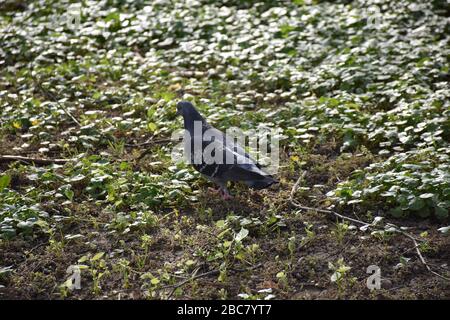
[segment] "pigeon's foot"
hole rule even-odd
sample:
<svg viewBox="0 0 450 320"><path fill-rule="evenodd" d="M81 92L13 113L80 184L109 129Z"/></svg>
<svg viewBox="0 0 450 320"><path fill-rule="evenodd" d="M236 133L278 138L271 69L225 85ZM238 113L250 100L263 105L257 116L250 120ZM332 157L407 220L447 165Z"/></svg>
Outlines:
<svg viewBox="0 0 450 320"><path fill-rule="evenodd" d="M220 191L223 200L229 200L233 199L233 196L227 191L229 190L223 189L221 187Z"/></svg>

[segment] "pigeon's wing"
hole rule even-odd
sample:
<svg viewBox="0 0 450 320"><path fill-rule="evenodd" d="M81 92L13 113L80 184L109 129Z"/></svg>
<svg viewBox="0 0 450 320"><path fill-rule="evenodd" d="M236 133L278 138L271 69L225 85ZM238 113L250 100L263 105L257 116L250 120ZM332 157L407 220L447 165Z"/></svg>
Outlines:
<svg viewBox="0 0 450 320"><path fill-rule="evenodd" d="M257 165L252 163L253 164L237 164L230 167L224 171L221 178L226 181L239 181L243 182L247 185L252 188L259 189L265 188L277 182L274 178L260 169Z"/></svg>
<svg viewBox="0 0 450 320"><path fill-rule="evenodd" d="M191 162L195 169L210 179L220 181L223 174L229 170L237 161L237 156L241 161L246 160L239 154L232 151L225 146L225 135L215 135L215 139L211 141L203 140L203 136L193 136L190 142L191 146ZM200 151L201 153L201 158L196 157L195 150ZM195 149L201 146L201 149ZM216 130L220 133L222 132Z"/></svg>
<svg viewBox="0 0 450 320"><path fill-rule="evenodd" d="M220 161L213 162L211 159L198 164L194 164L194 168L204 175L213 180L221 182L234 181L241 181L253 188L260 189L277 182L275 179L263 171L261 169L254 160L245 153L242 148L238 146L240 148L241 152L233 145L230 147L225 140L219 140L221 139L213 141L203 141L202 146L202 151L206 148L221 153Z"/></svg>

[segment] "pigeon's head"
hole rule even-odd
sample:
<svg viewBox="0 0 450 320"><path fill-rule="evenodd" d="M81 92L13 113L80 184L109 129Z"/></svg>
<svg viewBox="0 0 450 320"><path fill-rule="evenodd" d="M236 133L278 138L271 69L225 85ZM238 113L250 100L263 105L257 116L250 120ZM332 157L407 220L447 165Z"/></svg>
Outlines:
<svg viewBox="0 0 450 320"><path fill-rule="evenodd" d="M186 124L191 124L195 121L200 121L204 123L205 123L205 120L201 115L191 103L187 101L182 101L177 103L177 114L183 116L186 128Z"/></svg>
<svg viewBox="0 0 450 320"><path fill-rule="evenodd" d="M197 112L194 106L190 102L186 101L182 101L177 103L177 115L181 115L184 117L189 114L192 113L197 113Z"/></svg>

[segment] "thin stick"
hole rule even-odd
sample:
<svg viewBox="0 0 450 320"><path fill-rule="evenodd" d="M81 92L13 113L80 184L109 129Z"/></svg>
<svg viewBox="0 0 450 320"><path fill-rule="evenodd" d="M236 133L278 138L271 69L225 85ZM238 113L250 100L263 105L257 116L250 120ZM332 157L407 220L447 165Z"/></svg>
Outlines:
<svg viewBox="0 0 450 320"><path fill-rule="evenodd" d="M317 212L330 214L330 213L344 220L346 220L363 225L370 225L370 223L362 222L364 221L359 220L349 217L343 215L331 210L315 208L301 205L294 201L291 201L292 204L296 207L300 209L307 210L315 211Z"/></svg>
<svg viewBox="0 0 450 320"><path fill-rule="evenodd" d="M133 144L123 144L127 147L137 147L150 145L163 143L167 143L173 141L172 139L160 139L158 140L149 140L145 142L141 143Z"/></svg>
<svg viewBox="0 0 450 320"><path fill-rule="evenodd" d="M342 215L332 210L320 209L317 208L304 206L298 203L294 200L295 193L296 193L298 188L306 173L307 172L303 172L299 177L291 190L289 200L294 206L300 209L307 210L309 210L324 213L331 213L342 219L351 221L360 224L365 225L369 224L368 223Z"/></svg>
<svg viewBox="0 0 450 320"><path fill-rule="evenodd" d="M341 219L346 220L366 226L373 229L375 226L371 223L367 223L357 219L351 218L336 212L332 210L313 208L313 207L304 206L296 202L293 198L300 182L302 177L301 175L292 188L289 200L292 205L300 209L305 210L310 210L323 213L332 214ZM432 270L424 258L420 250L419 245L416 239L410 234L402 230L397 226L393 224L388 224L395 228L396 232L400 233L408 238L413 241L414 247L419 258L421 262L426 268L429 272L438 277L447 281L450 281L450 279Z"/></svg>
<svg viewBox="0 0 450 320"><path fill-rule="evenodd" d="M180 282L173 286L173 288L167 298L168 299L170 299L177 289L182 286L189 282L206 276L220 273L220 271L218 270L213 270L197 275L196 276L197 269L192 277L189 278Z"/></svg>
<svg viewBox="0 0 450 320"><path fill-rule="evenodd" d="M294 184L290 194L289 200L292 202L294 199L295 194L300 184L303 180L306 174L305 170L301 175L300 173L300 175L295 184Z"/></svg>
<svg viewBox="0 0 450 320"><path fill-rule="evenodd" d="M417 243L416 239L407 233L403 231L400 231L400 233L409 238L414 244L416 252L423 265L427 268L427 270L436 276L447 281L450 281L450 278L448 278L432 270L426 261L421 252L419 248L419 244Z"/></svg>
<svg viewBox="0 0 450 320"><path fill-rule="evenodd" d="M23 161L28 163L43 164L64 164L72 160L73 159L47 159L43 158L27 157L15 155L0 155L0 163L2 162Z"/></svg>
<svg viewBox="0 0 450 320"><path fill-rule="evenodd" d="M68 110L68 109L63 106L50 91L46 91L42 86L37 80L33 78L34 81L36 85L43 94L48 98L49 98L55 102L72 120L74 122L79 126L81 126L81 124Z"/></svg>
<svg viewBox="0 0 450 320"><path fill-rule="evenodd" d="M131 147L138 146L142 146L155 144L162 143L177 142L170 139L162 139L160 140L154 140L145 142L140 144L134 145L125 145L128 146L133 146ZM145 150L136 158L136 160L140 160L146 156L147 154L151 153L152 150L150 148Z"/></svg>

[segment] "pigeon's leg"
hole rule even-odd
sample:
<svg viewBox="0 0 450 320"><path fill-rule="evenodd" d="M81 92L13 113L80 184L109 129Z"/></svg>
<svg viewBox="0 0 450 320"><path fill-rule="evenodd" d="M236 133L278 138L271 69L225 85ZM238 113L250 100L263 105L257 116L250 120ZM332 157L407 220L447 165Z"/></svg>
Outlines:
<svg viewBox="0 0 450 320"><path fill-rule="evenodd" d="M233 199L233 196L229 193L227 189L225 188L226 189L221 189L222 196L223 200L228 200Z"/></svg>
<svg viewBox="0 0 450 320"><path fill-rule="evenodd" d="M218 184L220 187L220 189L219 189L222 196L223 200L229 200L233 198L231 194L229 192L226 186L226 183L218 183Z"/></svg>
<svg viewBox="0 0 450 320"><path fill-rule="evenodd" d="M222 191L220 190L222 189L217 189L212 187L208 187L208 191L212 193L216 194Z"/></svg>

